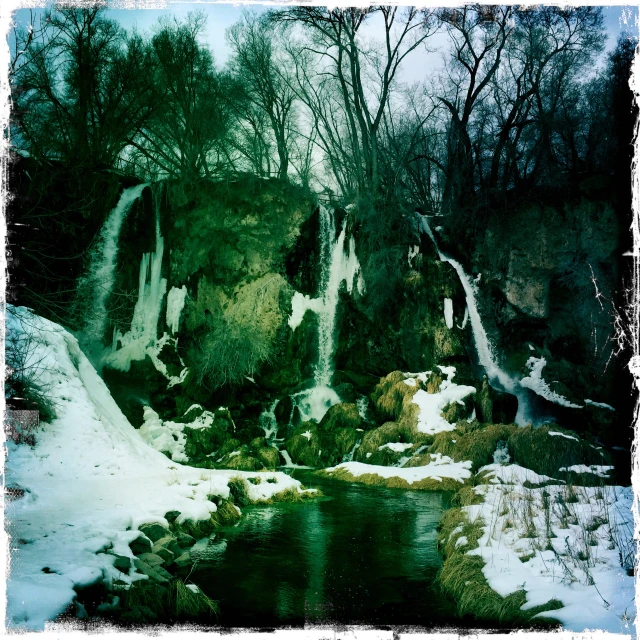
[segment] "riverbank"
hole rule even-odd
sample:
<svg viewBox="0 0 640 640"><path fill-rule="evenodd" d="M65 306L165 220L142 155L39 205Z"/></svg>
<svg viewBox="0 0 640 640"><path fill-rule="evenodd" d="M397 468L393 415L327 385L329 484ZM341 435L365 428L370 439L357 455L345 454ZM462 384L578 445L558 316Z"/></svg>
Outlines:
<svg viewBox="0 0 640 640"><path fill-rule="evenodd" d="M154 557L140 558L144 553L169 557L161 548L176 556L171 544L157 545L160 538L143 532L150 527L170 531L177 540L179 528L184 533L205 535L242 513L234 483L241 482L247 501L271 501L306 494L300 482L281 472L268 473L199 469L178 464L146 444L120 411L105 385L78 346L76 339L59 326L22 309L7 315L8 329L29 345L28 361L38 368L40 388L45 389L56 417L29 434L31 439L18 443L8 438L5 479L9 499L5 507L6 528L10 538L11 559L7 587L7 627L18 630L42 630L45 624L67 611L85 617L78 593L97 586L130 585L141 581L163 583L165 568L153 565Z"/></svg>

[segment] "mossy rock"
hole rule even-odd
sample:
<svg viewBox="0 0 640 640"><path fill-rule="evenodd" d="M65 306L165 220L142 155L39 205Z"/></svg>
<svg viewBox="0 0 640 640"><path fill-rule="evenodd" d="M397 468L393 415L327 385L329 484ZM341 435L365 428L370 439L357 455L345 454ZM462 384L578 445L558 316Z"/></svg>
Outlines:
<svg viewBox="0 0 640 640"><path fill-rule="evenodd" d="M339 403L329 408L319 424L320 428L326 431L333 431L341 428L356 429L361 427L362 419L357 409L357 405L353 403Z"/></svg>
<svg viewBox="0 0 640 640"><path fill-rule="evenodd" d="M477 422L471 423L464 421L458 423L454 431L441 432L435 435L433 442L428 450L429 454L439 453L450 457L457 462L468 460L472 461L472 471L477 472L479 468L493 462L493 457L498 441L502 440L507 441L511 435L517 432L519 428L515 425L496 424L483 426Z"/></svg>
<svg viewBox="0 0 640 640"><path fill-rule="evenodd" d="M555 476L560 468L576 465L608 465L610 459L605 452L582 438L576 433L552 423L538 428L529 427L515 429L508 440L509 453L513 457L513 462L543 475ZM550 435L550 432L555 434L560 433L564 435Z"/></svg>
<svg viewBox="0 0 640 640"><path fill-rule="evenodd" d="M320 430L317 423L309 421L303 423L295 430L293 434L285 443L285 448L289 454L293 462L297 464L313 467L325 466L324 462L326 458L322 458L323 446ZM309 436L304 435L306 432Z"/></svg>
<svg viewBox="0 0 640 640"><path fill-rule="evenodd" d="M397 420L401 415L405 407L411 403L414 394L422 387L422 383L416 379L415 386L408 385L404 381L406 377L401 371L396 371L383 378L372 393L371 398L378 414L383 420Z"/></svg>
<svg viewBox="0 0 640 640"><path fill-rule="evenodd" d="M223 424L214 422L210 427L196 429L186 426L182 429L186 438L185 445L185 454L190 458L201 458L207 456L215 451L223 445L231 436Z"/></svg>
<svg viewBox="0 0 640 640"><path fill-rule="evenodd" d="M387 443L400 442L407 443L414 442L414 434L409 430L395 422L387 422L381 426L365 433L361 444L356 451L355 456L355 461L366 462L371 462L371 458L379 453L379 447ZM368 457L367 458L367 454L372 454Z"/></svg>
<svg viewBox="0 0 640 640"><path fill-rule="evenodd" d="M459 402L452 402L446 405L442 410L441 415L445 420L451 424L455 424L460 421L468 419L472 413L475 407L474 395L471 394Z"/></svg>
<svg viewBox="0 0 640 640"><path fill-rule="evenodd" d="M272 470L279 466L280 462L280 456L278 450L274 447L265 446L255 449L255 457L262 463L265 468Z"/></svg>

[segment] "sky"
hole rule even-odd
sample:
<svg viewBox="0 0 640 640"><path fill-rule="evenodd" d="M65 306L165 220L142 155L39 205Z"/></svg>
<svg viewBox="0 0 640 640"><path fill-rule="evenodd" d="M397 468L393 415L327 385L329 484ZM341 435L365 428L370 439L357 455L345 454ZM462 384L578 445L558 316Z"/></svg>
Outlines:
<svg viewBox="0 0 640 640"><path fill-rule="evenodd" d="M225 30L240 19L243 11L249 9L256 12L266 11L275 5L254 4L253 5L195 2L166 2L166 8L132 9L108 9L106 15L116 20L127 30L137 28L140 32L151 31L160 16L173 15L182 19L189 11L202 10L207 14L207 28L204 40L214 55L217 65L222 66L227 62L230 52L225 36ZM414 52L406 59L402 69L402 81L409 83L424 80L427 68L432 71L441 66L446 38L442 35L436 35L428 40L429 52L423 48ZM604 7L603 11L606 29L608 34L607 49L613 49L620 33L624 30L638 34L638 7L619 5ZM29 9L20 9L14 13L14 19L17 25L29 23ZM372 37L376 39L376 31L382 36L382 30L372 21L370 32ZM159 4L148 0L146 4ZM115 3L107 3L113 7ZM35 10L38 14L43 10Z"/></svg>

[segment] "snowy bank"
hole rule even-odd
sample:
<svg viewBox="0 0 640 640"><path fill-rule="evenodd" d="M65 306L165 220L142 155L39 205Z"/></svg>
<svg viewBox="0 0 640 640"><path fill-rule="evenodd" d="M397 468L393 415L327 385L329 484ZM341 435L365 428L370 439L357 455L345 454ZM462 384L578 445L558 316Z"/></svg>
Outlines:
<svg viewBox="0 0 640 640"><path fill-rule="evenodd" d="M56 406L57 418L38 429L35 447L7 442L5 485L20 489L13 495L23 495L5 505L6 526L10 537L11 558L7 587L7 627L37 630L64 611L76 596L75 589L100 581L145 579L140 573L123 574L114 567L115 555L134 557L128 543L139 537L138 526L154 521L166 525L165 513L179 511L178 522L207 520L218 509L208 496L229 497L229 479L236 476L270 479L256 485L246 482L250 500L266 500L287 489L300 490L300 483L283 473L258 473L190 468L172 461L148 445L122 414L102 380L79 348L76 339L58 325L38 317L21 308L7 314L7 331L31 336L36 344L29 360L43 369L40 381Z"/></svg>
<svg viewBox="0 0 640 640"><path fill-rule="evenodd" d="M482 558L482 574L489 587L502 598L521 597L521 603L515 613L522 616L544 617L558 620L566 630L577 632L596 629L616 633L631 633L635 619L634 578L630 575L635 555L635 546L633 542L632 489L615 486L588 487L554 484L538 488L527 488L520 483L549 481L548 477L523 474L522 467L490 465L483 469L491 483L474 487L475 499L466 499L465 506L451 517L444 530L440 545L449 551L443 572L459 571L466 558ZM482 588L475 577L462 587L467 602L473 601L473 587Z"/></svg>

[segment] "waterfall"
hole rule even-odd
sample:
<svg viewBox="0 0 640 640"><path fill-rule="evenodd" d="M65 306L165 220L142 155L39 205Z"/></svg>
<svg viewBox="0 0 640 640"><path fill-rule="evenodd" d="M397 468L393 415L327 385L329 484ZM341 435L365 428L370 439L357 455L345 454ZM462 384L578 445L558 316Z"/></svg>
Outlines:
<svg viewBox="0 0 640 640"><path fill-rule="evenodd" d="M138 296L131 323L130 330L123 335L115 328L111 353L107 354L104 360L112 367L124 371L128 371L132 361L144 359L148 352L147 348L157 344L157 329L164 296L166 292L167 282L161 275L162 262L164 250L164 240L160 232L159 214L156 209L156 234L155 251L143 254L140 266Z"/></svg>
<svg viewBox="0 0 640 640"><path fill-rule="evenodd" d="M84 336L90 341L102 343L107 323L106 303L113 289L119 244L120 232L124 221L134 202L141 196L142 191L149 185L145 183L128 188L123 191L116 206L110 213L102 228L98 242L92 254L88 274L79 285L80 296L87 295L91 301L91 308L83 332Z"/></svg>
<svg viewBox="0 0 640 640"><path fill-rule="evenodd" d="M301 412L303 420L313 419L320 420L329 407L340 402L340 398L330 387L334 370L333 358L335 349L334 338L336 315L341 283L345 283L347 292L352 293L355 287L359 293L363 293L364 287L360 266L355 251L355 241L352 235L346 244L346 217L336 240L335 220L328 210L320 205L319 209L320 225L320 273L318 298L311 298L296 292L292 301L292 313L288 323L293 329L297 328L307 310L313 311L318 316L318 360L314 370L314 388L295 394L294 399Z"/></svg>
<svg viewBox="0 0 640 640"><path fill-rule="evenodd" d="M531 422L528 411L528 405L525 393L517 381L500 368L494 353L493 347L484 328L478 309L476 300L477 286L464 271L463 267L458 262L441 251L425 217L421 217L422 227L434 244L440 260L448 263L456 270L465 293L469 320L471 324L473 338L479 361L493 386L513 394L518 398L518 409L516 420L517 425L523 426Z"/></svg>

